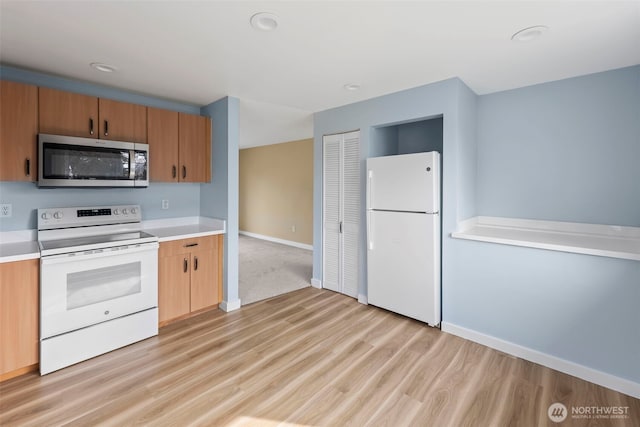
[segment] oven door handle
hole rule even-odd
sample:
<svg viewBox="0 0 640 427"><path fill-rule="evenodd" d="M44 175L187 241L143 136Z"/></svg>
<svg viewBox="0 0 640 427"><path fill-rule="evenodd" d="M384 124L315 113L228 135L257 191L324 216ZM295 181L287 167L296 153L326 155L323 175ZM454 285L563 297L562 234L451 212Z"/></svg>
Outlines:
<svg viewBox="0 0 640 427"><path fill-rule="evenodd" d="M134 244L123 247L110 247L77 252L46 256L41 256L41 265L51 265L55 264L75 262L97 258L151 251L157 252L159 245L156 241L151 243L139 244Z"/></svg>

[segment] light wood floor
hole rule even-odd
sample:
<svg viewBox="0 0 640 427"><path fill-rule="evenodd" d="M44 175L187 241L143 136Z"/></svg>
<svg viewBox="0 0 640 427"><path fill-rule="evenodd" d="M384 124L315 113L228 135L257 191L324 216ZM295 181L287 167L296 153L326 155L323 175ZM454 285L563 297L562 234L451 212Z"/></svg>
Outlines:
<svg viewBox="0 0 640 427"><path fill-rule="evenodd" d="M39 426L149 425L158 426L206 425L211 426L347 426L555 426L640 425L640 401L624 395L430 328L424 324L369 306L330 291L308 288L251 305L229 314L216 311L167 326L155 337L48 375L28 374L0 384L0 425ZM552 402L561 402L568 406L628 406L629 420L577 420L569 418L561 424L551 423L546 412Z"/></svg>

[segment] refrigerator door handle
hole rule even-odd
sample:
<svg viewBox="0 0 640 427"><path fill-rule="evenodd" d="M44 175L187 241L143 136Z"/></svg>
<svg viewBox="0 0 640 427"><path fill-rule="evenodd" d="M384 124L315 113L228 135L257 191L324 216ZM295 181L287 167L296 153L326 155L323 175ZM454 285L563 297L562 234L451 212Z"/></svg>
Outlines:
<svg viewBox="0 0 640 427"><path fill-rule="evenodd" d="M374 248L373 228L372 224L373 220L373 216L371 211L367 211L367 216L368 214L367 223L368 248L369 250L373 250Z"/></svg>
<svg viewBox="0 0 640 427"><path fill-rule="evenodd" d="M367 203L367 209L372 209L373 203L372 196L373 198L373 170L368 170L368 182Z"/></svg>

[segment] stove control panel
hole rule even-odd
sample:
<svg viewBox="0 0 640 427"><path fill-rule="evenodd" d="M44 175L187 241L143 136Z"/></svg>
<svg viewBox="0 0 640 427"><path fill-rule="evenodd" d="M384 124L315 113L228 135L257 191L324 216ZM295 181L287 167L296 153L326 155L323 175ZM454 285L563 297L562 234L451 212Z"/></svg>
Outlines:
<svg viewBox="0 0 640 427"><path fill-rule="evenodd" d="M141 210L139 205L119 205L117 206L80 207L64 208L50 208L38 209L38 230L44 230L95 225L104 225L141 222Z"/></svg>

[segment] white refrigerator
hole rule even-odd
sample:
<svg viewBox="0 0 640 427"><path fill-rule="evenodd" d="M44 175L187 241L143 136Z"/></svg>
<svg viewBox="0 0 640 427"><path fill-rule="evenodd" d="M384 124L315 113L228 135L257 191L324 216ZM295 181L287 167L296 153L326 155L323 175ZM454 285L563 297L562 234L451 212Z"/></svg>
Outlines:
<svg viewBox="0 0 640 427"><path fill-rule="evenodd" d="M367 158L367 249L368 303L424 322L435 327L441 323L440 241L440 156L438 152L423 153Z"/></svg>

